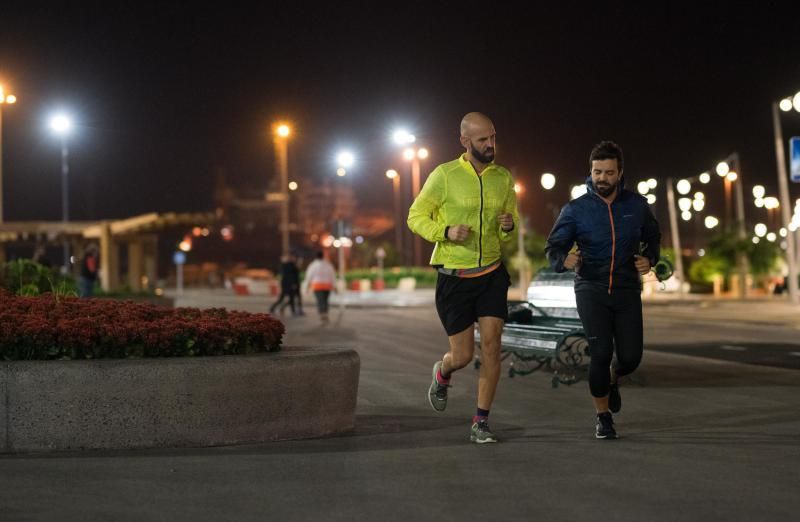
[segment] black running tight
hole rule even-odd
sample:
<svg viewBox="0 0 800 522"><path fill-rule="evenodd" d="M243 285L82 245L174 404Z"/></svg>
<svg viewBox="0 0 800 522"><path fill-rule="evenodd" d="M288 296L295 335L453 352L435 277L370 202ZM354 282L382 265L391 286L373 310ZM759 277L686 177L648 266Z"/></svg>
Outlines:
<svg viewBox="0 0 800 522"><path fill-rule="evenodd" d="M639 289L614 289L610 295L605 288L583 288L576 291L577 308L589 343L591 358L589 372L589 382L591 395L598 398L609 395L610 377L609 369L616 349L615 371L617 375L622 376L632 373L640 364L643 351L643 335L641 295Z"/></svg>

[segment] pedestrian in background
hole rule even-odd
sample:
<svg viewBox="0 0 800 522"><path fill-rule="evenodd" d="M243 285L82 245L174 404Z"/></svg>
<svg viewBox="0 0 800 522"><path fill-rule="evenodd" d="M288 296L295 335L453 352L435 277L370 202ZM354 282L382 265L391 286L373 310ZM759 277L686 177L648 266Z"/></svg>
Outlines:
<svg viewBox="0 0 800 522"><path fill-rule="evenodd" d="M295 302L295 297L298 292L299 283L299 271L292 255L281 256L280 278L281 276L281 292L278 299L270 308L270 313L274 314L276 309L280 308L280 312L282 316L287 305L291 307L292 316L296 315ZM284 303L285 298L288 302Z"/></svg>
<svg viewBox="0 0 800 522"><path fill-rule="evenodd" d="M329 307L328 304L331 291L335 291L335 270L333 266L325 257L323 252L319 251L316 255L316 259L310 263L306 271L305 278L303 282L303 292L313 291L315 297L320 318L323 323L329 322L328 311Z"/></svg>
<svg viewBox="0 0 800 522"><path fill-rule="evenodd" d="M88 246L82 259L79 281L79 291L80 297L92 297L94 288L98 275L99 264L98 249L94 244Z"/></svg>

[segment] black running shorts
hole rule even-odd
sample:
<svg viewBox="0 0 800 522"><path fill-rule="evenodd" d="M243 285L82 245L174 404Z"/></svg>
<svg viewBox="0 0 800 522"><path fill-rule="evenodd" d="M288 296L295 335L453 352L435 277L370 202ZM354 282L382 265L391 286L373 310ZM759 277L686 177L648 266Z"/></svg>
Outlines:
<svg viewBox="0 0 800 522"><path fill-rule="evenodd" d="M507 320L507 294L510 283L510 277L502 262L498 268L487 274L472 278L465 278L438 273L436 292L436 308L447 335L451 336L463 331L477 321L479 317L495 317Z"/></svg>

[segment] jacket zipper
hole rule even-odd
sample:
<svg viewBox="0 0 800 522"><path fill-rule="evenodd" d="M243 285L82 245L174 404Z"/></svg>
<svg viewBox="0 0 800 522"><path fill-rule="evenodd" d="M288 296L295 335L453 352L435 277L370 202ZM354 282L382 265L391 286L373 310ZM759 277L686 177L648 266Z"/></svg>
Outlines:
<svg viewBox="0 0 800 522"><path fill-rule="evenodd" d="M482 220L484 200L483 199L483 190L482 179L479 173L478 177L480 188L480 205L479 228L479 254L478 267L482 266Z"/></svg>
<svg viewBox="0 0 800 522"><path fill-rule="evenodd" d="M613 273L615 261L615 229L611 204L606 203L608 210L609 218L611 226L612 238L612 253L610 270L609 275L609 283L608 294L610 295L612 290L613 278Z"/></svg>

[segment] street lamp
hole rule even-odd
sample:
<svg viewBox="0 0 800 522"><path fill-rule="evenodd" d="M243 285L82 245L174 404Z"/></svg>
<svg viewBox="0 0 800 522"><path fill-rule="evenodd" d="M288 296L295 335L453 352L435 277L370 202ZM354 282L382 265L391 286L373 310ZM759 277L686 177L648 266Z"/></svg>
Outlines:
<svg viewBox="0 0 800 522"><path fill-rule="evenodd" d="M16 96L12 94L5 94L4 86L0 85L0 224L4 223L3 196L4 195L3 188L3 167L2 144L2 118L3 106L6 104L14 104L16 101Z"/></svg>
<svg viewBox="0 0 800 522"><path fill-rule="evenodd" d="M518 225L518 252L519 274L519 282L520 300L526 300L528 275L527 258L524 248L524 237L525 233L524 226L524 219L520 218ZM518 182L514 184L514 190L517 195L519 205L519 196L524 193L524 186ZM550 176L553 178L549 188L555 185L555 178L550 174L544 174L541 180L542 186L546 188L545 176Z"/></svg>
<svg viewBox="0 0 800 522"><path fill-rule="evenodd" d="M53 116L50 120L49 125L51 129L61 140L61 151L62 191L62 221L66 224L69 220L68 176L69 170L67 139L72 130L73 126L71 118L65 114L61 113ZM63 244L64 256L63 272L68 274L70 265L69 242L65 229L65 235Z"/></svg>
<svg viewBox="0 0 800 522"><path fill-rule="evenodd" d="M779 109L788 112L793 108L800 113L800 91L791 98L787 97L780 101L772 103L772 115L775 144L778 182L781 207L782 226L788 228L791 221L790 211L791 207L788 184L782 132L779 113ZM788 285L790 300L794 305L800 303L800 298L798 286L798 271L796 261L796 255L795 242L790 239L787 243L786 253L789 276Z"/></svg>
<svg viewBox="0 0 800 522"><path fill-rule="evenodd" d="M556 177L551 173L544 173L541 177L540 183L545 190L549 190L553 189L556 183Z"/></svg>
<svg viewBox="0 0 800 522"><path fill-rule="evenodd" d="M412 188L412 201L416 199L420 191L420 160L428 159L429 151L425 148L420 148L416 149L412 147L407 147L402 154L403 160L411 162ZM421 240L420 236L415 234L413 243L414 247L414 263L417 267L423 263L421 258L422 250Z"/></svg>
<svg viewBox="0 0 800 522"><path fill-rule="evenodd" d="M352 241L345 235L344 218L340 215L337 220L337 227L336 234L337 238L333 243L338 252L339 289L341 293L340 309L343 313L344 305L344 293L346 289L344 246L352 246ZM346 168L352 167L355 163L355 157L353 153L348 150L342 150L336 156L336 161L338 165L337 174L342 178L346 173Z"/></svg>
<svg viewBox="0 0 800 522"><path fill-rule="evenodd" d="M290 251L289 230L289 202L288 187L289 183L288 164L288 140L291 133L291 127L285 123L278 123L274 125L274 143L278 170L280 175L281 221L281 236L282 240L281 253L283 257L288 256Z"/></svg>
<svg viewBox="0 0 800 522"><path fill-rule="evenodd" d="M395 246L398 256L402 251L402 233L400 211L401 204L400 201L400 177L398 172L394 169L390 169L385 172L386 177L392 180L393 190L394 213L395 225Z"/></svg>
<svg viewBox="0 0 800 522"><path fill-rule="evenodd" d="M735 183L736 197L736 209L737 237L741 242L746 238L745 226L744 203L742 186L743 182L741 175L741 166L738 152L734 152L717 165L716 171L719 176L724 177L725 183L726 209L726 217L730 223L730 211L731 185ZM748 262L746 256L740 252L737 256L737 263L739 270L739 291L742 298L747 297L747 284Z"/></svg>

